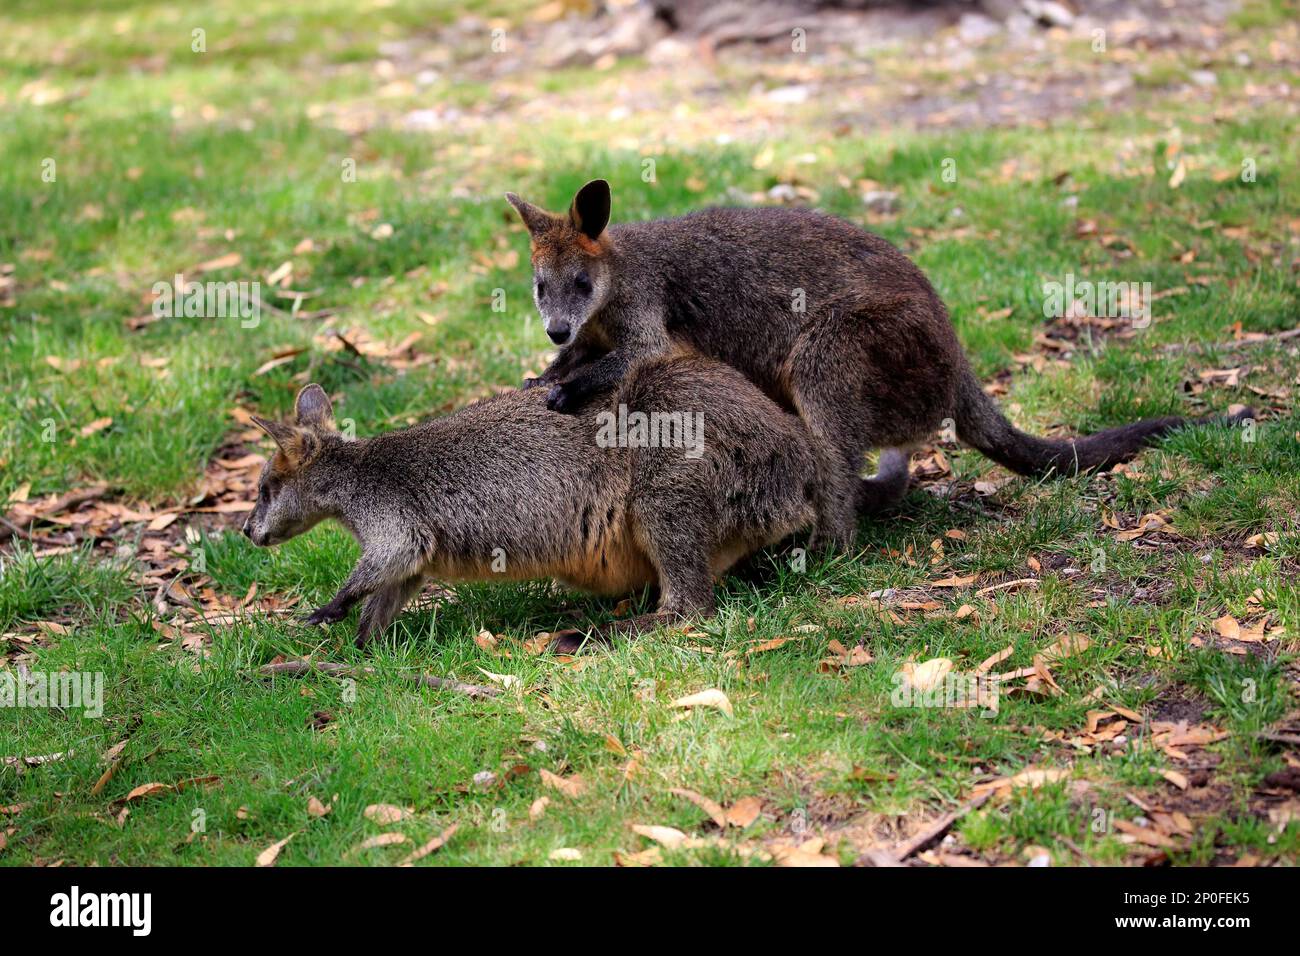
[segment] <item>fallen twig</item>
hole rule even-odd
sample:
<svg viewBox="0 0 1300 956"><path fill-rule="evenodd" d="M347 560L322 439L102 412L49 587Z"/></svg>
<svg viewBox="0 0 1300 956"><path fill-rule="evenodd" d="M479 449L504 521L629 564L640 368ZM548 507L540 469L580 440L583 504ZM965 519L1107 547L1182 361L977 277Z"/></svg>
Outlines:
<svg viewBox="0 0 1300 956"><path fill-rule="evenodd" d="M1245 338L1229 342L1207 343L1174 343L1163 346L1162 351L1166 353L1187 353L1198 354L1213 350L1231 350L1237 348L1285 341L1290 339L1300 337L1300 327L1255 338Z"/></svg>
<svg viewBox="0 0 1300 956"><path fill-rule="evenodd" d="M989 799L991 792L987 790L963 806L939 818L929 826L902 844L892 849L878 847L867 850L855 862L855 866L891 866L900 865L908 858L943 837L955 822L973 810L981 806Z"/></svg>
<svg viewBox="0 0 1300 956"><path fill-rule="evenodd" d="M14 536L30 542L35 540L31 533L9 521L6 517L0 516L0 541L5 541L9 536Z"/></svg>
<svg viewBox="0 0 1300 956"><path fill-rule="evenodd" d="M1300 734L1285 733L1268 731L1256 733L1256 737L1273 742L1282 743L1292 745L1300 745Z"/></svg>
<svg viewBox="0 0 1300 956"><path fill-rule="evenodd" d="M17 537L32 544L50 547L57 547L64 546L65 542L50 538L37 535L15 524L3 516L0 516L0 544L10 537Z"/></svg>
<svg viewBox="0 0 1300 956"><path fill-rule="evenodd" d="M1058 839L1079 856L1085 866L1091 867L1097 865L1094 860L1087 855L1074 841L1063 835L1058 835Z"/></svg>
<svg viewBox="0 0 1300 956"><path fill-rule="evenodd" d="M74 509L84 502L96 499L108 491L108 484L97 484L85 488L75 489L65 494L51 503L42 507L40 515L34 520L42 521L46 515L55 514ZM15 535L37 543L47 543L60 544L63 542L39 540L30 532L20 528L4 516L0 514L0 542Z"/></svg>
<svg viewBox="0 0 1300 956"><path fill-rule="evenodd" d="M1039 583L1038 578L1022 578L1007 581L985 587L980 589L976 592L976 596L983 596L994 592L1014 589L1018 589L1024 587L1037 587Z"/></svg>
<svg viewBox="0 0 1300 956"><path fill-rule="evenodd" d="M354 676L360 674L375 674L375 669L370 667L356 668L341 663L302 661L287 661L263 665L258 672L265 675L301 676L315 671L338 676ZM472 698L496 697L502 689L462 682L454 679L425 674L408 674L404 676L420 685L467 695Z"/></svg>

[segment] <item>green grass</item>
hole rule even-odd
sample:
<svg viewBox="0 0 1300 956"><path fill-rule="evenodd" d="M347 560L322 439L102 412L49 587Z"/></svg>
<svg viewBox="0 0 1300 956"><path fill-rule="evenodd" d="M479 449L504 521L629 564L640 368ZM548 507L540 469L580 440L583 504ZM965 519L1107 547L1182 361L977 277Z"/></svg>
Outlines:
<svg viewBox="0 0 1300 956"><path fill-rule="evenodd" d="M795 181L817 190L817 206L867 225L857 183L870 179L899 194L901 213L870 225L910 253L933 279L981 376L1012 372L1003 402L1024 428L1089 430L1152 414L1203 414L1296 386L1294 344L1229 351L1234 331L1274 332L1296 326L1297 146L1284 103L1240 104L1232 90L1287 79L1266 48L1294 4L1248 3L1233 31L1256 65L1248 72L1223 53L1214 110L1169 94L1205 53L1163 49L1142 73L1131 110L1096 109L1037 128L833 133L825 102L790 111L783 136L718 142L713 121L749 109L760 67L731 62L719 112L692 101L680 118L643 110L605 121L619 85L643 82L685 100L688 82L632 60L604 73L572 68L527 84L459 74L476 50L456 46L423 91L379 96L381 46L430 37L456 17L454 3L204 3L182 15L161 4L19 0L0 20L0 257L13 286L0 300L0 499L29 483L31 498L103 480L124 503L178 504L196 493L207 461L237 425L233 407L282 413L307 379L346 396L339 412L368 434L436 414L543 367L548 345L531 313L526 239L500 195L509 188L556 208L595 174L612 181L618 219L671 215ZM54 708L0 710L0 756L65 755L37 766L0 766L0 805L26 805L0 821L0 862L245 864L292 832L280 864L390 863L452 823L460 830L428 863L548 864L559 847L605 865L649 846L628 825L657 824L708 835L704 812L668 790L688 787L724 804L755 795L763 816L711 847L663 851L667 865L764 864L748 851L821 835L841 861L966 801L974 784L1033 766L1067 769L1069 778L991 802L957 824L958 844L991 861L1022 861L1039 846L1059 864L1138 860L1109 821L1137 816L1126 793L1180 805L1160 771L1181 767L1133 726L1124 751L1074 749L1090 710L1116 704L1157 718L1179 700L1229 735L1210 746L1212 799L1194 810L1198 835L1168 853L1175 863L1229 862L1243 853L1294 862L1300 837L1270 825L1256 794L1265 775L1284 766L1280 749L1256 736L1295 712L1300 421L1288 396L1249 442L1221 427L1178 433L1138 459L1139 472L1041 483L1017 480L980 499L969 484L1002 474L976 453L947 448L966 508L915 490L897 516L863 525L863 552L794 569L785 550L759 558L759 572L723 582L717 619L564 661L526 651L534 633L610 616L614 605L540 584L459 586L437 607L405 612L388 639L363 656L351 646L351 621L318 632L272 616L210 629L206 657L164 642L130 531L97 548L43 559L11 540L0 558L0 633L11 636L6 674L68 670L105 675L103 719ZM268 552L209 524L199 540L208 571L184 578L191 591L327 599L357 555L348 536L329 526ZM1045 329L1043 282L1076 278L1150 282L1159 294L1152 327L1037 372L1016 362ZM1003 694L998 712L893 706L893 675L906 661L948 656L963 671L1010 645L1012 671L1068 633L1088 636L1089 649L1052 666L1061 695ZM130 331L154 283L233 251L241 262L203 278L260 280L288 259L304 310L337 310L314 320L269 311L249 330L233 319L167 319ZM360 328L389 343L415 332L433 363L403 371L324 348L327 329ZM1288 635L1245 657L1214 650L1211 623L1223 613L1250 618L1256 593ZM522 690L484 701L412 686L406 675L423 671L483 683L485 671L517 677ZM889 588L979 612L973 618L902 611L902 624L849 597ZM359 679L257 677L259 664L303 655L375 668ZM382 829L362 815L375 802L411 807L404 848L353 849ZM1166 508L1175 532L1156 545L1118 540L1102 511L1135 520ZM984 583L1037 575L1039 587L984 596L927 587L936 578L979 572ZM396 122L408 111L451 103L477 120L413 133ZM708 687L725 691L736 715L671 708L671 700ZM938 77L902 51L881 53L876 67L897 81ZM830 640L870 648L870 665L823 672ZM1236 388L1200 384L1200 371L1251 364ZM544 787L539 769L586 780L577 798ZM1166 149L1176 139L1193 166L1172 190ZM137 785L217 778L123 804ZM121 767L97 794L105 750L126 739ZM487 12L522 27L528 5L498 2ZM348 132L329 118L374 109L375 123ZM1256 182L1214 178L1256 157ZM305 350L264 375L253 372L282 349ZM501 636L502 658L474 643L482 628ZM306 801L338 796L327 816L309 817ZM190 52L192 27L206 28L208 53ZM1267 530L1279 535L1262 553L1243 542ZM747 648L778 636L795 640L752 656ZM39 636L45 621L66 622L68 634ZM957 182L941 178L945 158L957 159ZM655 182L640 178L646 156L656 159ZM1086 71L1096 59L1061 46Z"/></svg>

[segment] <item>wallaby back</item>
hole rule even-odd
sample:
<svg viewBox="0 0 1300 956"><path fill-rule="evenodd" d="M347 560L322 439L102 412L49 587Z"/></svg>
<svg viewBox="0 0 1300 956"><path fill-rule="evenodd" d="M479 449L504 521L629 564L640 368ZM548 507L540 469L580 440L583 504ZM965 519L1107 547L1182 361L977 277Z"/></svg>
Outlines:
<svg viewBox="0 0 1300 956"><path fill-rule="evenodd" d="M711 569L721 571L744 552L784 537L809 523L817 478L806 430L796 415L781 410L734 369L700 356L674 355L648 360L612 395L575 417L550 414L539 391L510 391L487 398L437 420L360 441L347 467L365 480L349 482L364 510L385 518L356 521L362 537L366 526L401 524L408 546L427 556L429 574L451 579L531 578L553 576L598 593L621 593L654 581L657 572L639 534L646 523L670 528L681 549L709 551ZM636 434L637 415L646 417L647 430Z"/></svg>

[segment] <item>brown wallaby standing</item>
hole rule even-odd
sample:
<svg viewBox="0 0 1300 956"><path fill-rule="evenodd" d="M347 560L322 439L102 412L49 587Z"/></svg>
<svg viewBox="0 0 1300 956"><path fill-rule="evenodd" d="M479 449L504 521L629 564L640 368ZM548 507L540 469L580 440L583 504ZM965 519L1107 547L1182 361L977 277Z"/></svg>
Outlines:
<svg viewBox="0 0 1300 956"><path fill-rule="evenodd" d="M656 614L616 622L598 633L602 638L686 616L710 614L714 605L713 577L746 555L813 524L818 477L816 460L803 422L766 398L737 371L698 355L676 354L653 358L579 417L551 414L540 391L502 393L413 428L347 441L334 428L331 403L319 385L308 385L298 394L293 422L253 419L279 446L261 474L257 501L242 530L257 545L278 544L331 517L348 529L362 546L361 558L335 597L306 619L314 624L338 621L363 599L357 639L360 646L384 630L427 576L458 581L551 577L597 593L620 594L657 583L660 593Z"/></svg>
<svg viewBox="0 0 1300 956"><path fill-rule="evenodd" d="M556 216L507 193L531 235L535 299L549 337L563 349L547 371L524 385L549 384L547 404L554 411L573 412L621 379L636 361L683 344L735 367L781 405L796 410L808 426L822 468L816 540L842 547L852 542L857 512L877 510L896 502L907 491L909 451L951 417L962 440L1019 474L1065 473L1107 467L1130 457L1149 441L1185 423L1177 416L1147 420L1071 440L1044 440L1013 428L973 374L940 299L920 269L889 242L843 220L813 211L781 207L709 209L677 218L608 226L611 204L609 184L595 179L577 193L567 214ZM885 448L876 478L860 480L865 452Z"/></svg>

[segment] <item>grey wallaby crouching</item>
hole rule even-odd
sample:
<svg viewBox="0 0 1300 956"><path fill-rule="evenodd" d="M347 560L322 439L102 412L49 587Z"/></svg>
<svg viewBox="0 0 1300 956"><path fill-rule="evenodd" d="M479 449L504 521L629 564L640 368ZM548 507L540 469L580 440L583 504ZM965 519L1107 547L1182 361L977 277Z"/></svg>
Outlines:
<svg viewBox="0 0 1300 956"><path fill-rule="evenodd" d="M385 629L428 576L452 581L551 578L597 593L619 594L658 584L660 595L656 613L616 622L598 632L601 637L713 611L713 578L746 555L812 525L819 474L803 422L766 398L737 371L701 356L671 355L641 363L629 379L578 417L552 414L541 391L507 391L416 427L348 441L335 430L331 402L319 385L308 385L298 394L293 422L256 421L279 446L262 471L256 504L242 530L258 546L278 544L331 517L352 533L362 548L362 556L335 597L308 617L309 624L338 621L363 600L356 643L363 645ZM637 429L637 411L658 422L657 434ZM702 435L689 432L702 422Z"/></svg>
<svg viewBox="0 0 1300 956"><path fill-rule="evenodd" d="M783 407L796 411L807 425L821 466L816 541L844 548L852 542L858 513L880 510L897 502L907 490L910 450L951 418L961 439L1003 465L1023 475L1067 474L1115 465L1187 420L1175 417L1142 421L1074 439L1039 439L1012 426L972 372L941 299L918 267L888 241L836 217L794 207L714 208L671 219L609 225L611 201L608 183L595 179L577 192L567 214L553 214L507 193L531 236L534 297L549 337L563 349L541 376L524 384L549 386L547 407L570 414L620 380L635 362L682 344L736 368ZM866 451L884 448L876 477L860 479Z"/></svg>

